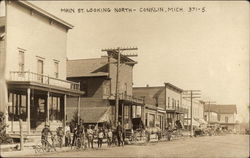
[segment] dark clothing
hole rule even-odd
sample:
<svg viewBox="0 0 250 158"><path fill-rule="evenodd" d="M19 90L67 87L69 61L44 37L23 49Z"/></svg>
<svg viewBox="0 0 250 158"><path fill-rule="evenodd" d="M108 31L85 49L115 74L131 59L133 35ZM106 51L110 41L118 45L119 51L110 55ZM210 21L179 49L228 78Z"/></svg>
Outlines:
<svg viewBox="0 0 250 158"><path fill-rule="evenodd" d="M41 134L42 132L41 139L43 139L47 140L48 138L49 133L51 136L52 134L52 133L49 128L45 127L42 131Z"/></svg>
<svg viewBox="0 0 250 158"><path fill-rule="evenodd" d="M102 146L103 138L98 138L98 148L101 148Z"/></svg>

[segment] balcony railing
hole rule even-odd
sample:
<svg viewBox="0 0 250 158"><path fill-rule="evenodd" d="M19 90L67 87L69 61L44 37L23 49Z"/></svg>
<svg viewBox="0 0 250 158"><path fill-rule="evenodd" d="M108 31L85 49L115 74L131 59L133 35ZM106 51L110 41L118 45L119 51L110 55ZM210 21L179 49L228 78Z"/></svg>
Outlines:
<svg viewBox="0 0 250 158"><path fill-rule="evenodd" d="M123 94L119 94L119 99L122 100L127 100L138 103L143 104L144 104L144 99L142 98L138 98L130 95L126 95L122 93ZM115 99L115 95L105 95L105 98Z"/></svg>
<svg viewBox="0 0 250 158"><path fill-rule="evenodd" d="M188 109L183 107L173 106L168 106L167 105L166 110L171 110L182 113L187 113L188 111Z"/></svg>
<svg viewBox="0 0 250 158"><path fill-rule="evenodd" d="M143 98L139 98L129 95L124 94L120 94L120 99L126 100L130 100L130 101L138 103L142 103L143 104L144 103L144 99Z"/></svg>
<svg viewBox="0 0 250 158"><path fill-rule="evenodd" d="M18 71L14 71L10 72L10 80L13 81L30 81L40 83L42 84L55 86L68 89L75 90L80 90L80 83L70 82L72 81L63 80L56 78L50 77L46 75L36 73L27 71L22 72Z"/></svg>

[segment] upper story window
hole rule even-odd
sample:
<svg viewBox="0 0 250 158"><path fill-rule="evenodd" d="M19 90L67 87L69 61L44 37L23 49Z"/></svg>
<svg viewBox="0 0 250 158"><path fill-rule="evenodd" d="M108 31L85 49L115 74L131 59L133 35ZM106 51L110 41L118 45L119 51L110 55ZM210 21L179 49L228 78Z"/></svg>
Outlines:
<svg viewBox="0 0 250 158"><path fill-rule="evenodd" d="M226 115L225 119L225 123L228 123L228 117Z"/></svg>
<svg viewBox="0 0 250 158"><path fill-rule="evenodd" d="M44 68L44 64L43 60L39 59L37 61L37 79L38 81L43 83L43 78Z"/></svg>
<svg viewBox="0 0 250 158"><path fill-rule="evenodd" d="M24 57L25 59L24 55L24 51L19 50L18 59L19 71L22 72L24 71L24 59L25 61Z"/></svg>
<svg viewBox="0 0 250 158"><path fill-rule="evenodd" d="M179 100L177 100L177 106L179 109Z"/></svg>
<svg viewBox="0 0 250 158"><path fill-rule="evenodd" d="M5 15L5 10L6 12L5 7L5 1L4 0L0 0L0 17L6 16Z"/></svg>
<svg viewBox="0 0 250 158"><path fill-rule="evenodd" d="M54 76L55 78L59 78L59 62L58 61L54 61Z"/></svg>
<svg viewBox="0 0 250 158"><path fill-rule="evenodd" d="M174 99L172 97L172 107L174 107Z"/></svg>

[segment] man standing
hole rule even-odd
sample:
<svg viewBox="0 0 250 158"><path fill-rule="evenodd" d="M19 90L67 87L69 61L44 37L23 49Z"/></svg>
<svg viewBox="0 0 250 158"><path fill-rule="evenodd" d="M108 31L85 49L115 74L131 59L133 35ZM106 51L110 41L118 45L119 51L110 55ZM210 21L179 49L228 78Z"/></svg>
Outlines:
<svg viewBox="0 0 250 158"><path fill-rule="evenodd" d="M112 143L113 137L112 139L113 135L112 130L110 129L108 129L107 137L108 143L109 148L110 147Z"/></svg>
<svg viewBox="0 0 250 158"><path fill-rule="evenodd" d="M91 127L91 125L89 125L89 129L88 127L87 131L88 145L89 149L91 144L91 148L93 148L93 142L94 136L94 132Z"/></svg>
<svg viewBox="0 0 250 158"><path fill-rule="evenodd" d="M118 146L122 145L121 144L121 142L123 146L122 140L123 138L122 131L123 133L122 125L121 127L120 122L118 122L118 125L116 131L117 129L117 136L118 142Z"/></svg>
<svg viewBox="0 0 250 158"><path fill-rule="evenodd" d="M66 132L65 139L65 146L69 146L71 142L71 138L70 131L69 123L67 121L65 128L65 134Z"/></svg>

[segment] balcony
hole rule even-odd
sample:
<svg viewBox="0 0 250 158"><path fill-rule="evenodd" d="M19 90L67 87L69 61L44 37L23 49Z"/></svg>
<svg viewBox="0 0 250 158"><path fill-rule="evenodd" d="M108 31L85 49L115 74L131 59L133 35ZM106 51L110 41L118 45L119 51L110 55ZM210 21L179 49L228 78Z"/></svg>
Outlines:
<svg viewBox="0 0 250 158"><path fill-rule="evenodd" d="M50 77L46 75L36 73L27 71L22 72L18 71L11 71L10 74L10 81L32 82L40 83L41 84L53 86L61 88L63 88L71 90L80 91L80 83L76 83L71 81L63 80L56 78Z"/></svg>
<svg viewBox="0 0 250 158"><path fill-rule="evenodd" d="M133 103L144 104L144 99L142 98L137 98L133 96L124 94L122 93L123 94L119 94L119 100L123 100L133 102ZM104 98L106 99L110 99L115 100L115 95L105 95Z"/></svg>
<svg viewBox="0 0 250 158"><path fill-rule="evenodd" d="M179 113L188 113L188 109L183 107L171 106L168 107L167 105L166 110L167 111Z"/></svg>

